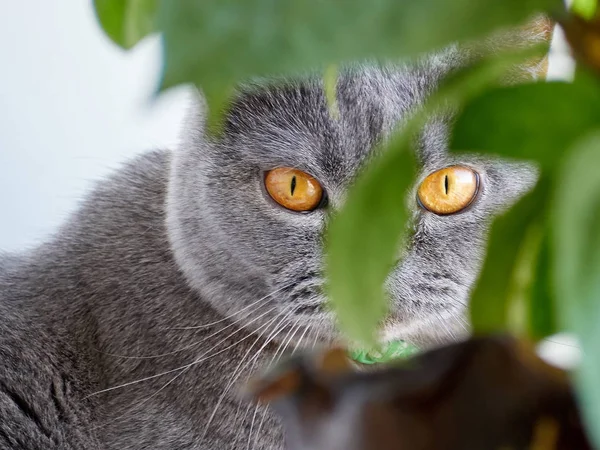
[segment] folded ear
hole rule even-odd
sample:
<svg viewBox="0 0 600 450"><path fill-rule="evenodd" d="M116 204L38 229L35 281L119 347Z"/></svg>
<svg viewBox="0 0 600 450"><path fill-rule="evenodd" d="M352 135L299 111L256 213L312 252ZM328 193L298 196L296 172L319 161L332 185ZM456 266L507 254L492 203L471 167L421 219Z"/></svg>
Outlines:
<svg viewBox="0 0 600 450"><path fill-rule="evenodd" d="M208 106L204 94L200 88L192 85L190 88L191 93L189 100L188 107L185 116L184 131L187 133L191 128L193 136L194 135L198 134L205 135L206 118L208 114Z"/></svg>
<svg viewBox="0 0 600 450"><path fill-rule="evenodd" d="M520 40L522 46L532 46L538 44L545 46L546 50L544 55L540 58L533 58L527 63L520 68L524 76L533 79L544 79L548 71L548 59L550 46L554 30L555 24L548 16L539 16L517 31L516 38Z"/></svg>
<svg viewBox="0 0 600 450"><path fill-rule="evenodd" d="M531 48L538 46L545 50L541 57L534 57L523 64L516 67L508 75L506 82L510 84L546 78L548 67L548 52L552 38L555 24L550 18L544 15L535 17L520 27L500 30L479 43L467 46L471 55L476 58L504 51Z"/></svg>

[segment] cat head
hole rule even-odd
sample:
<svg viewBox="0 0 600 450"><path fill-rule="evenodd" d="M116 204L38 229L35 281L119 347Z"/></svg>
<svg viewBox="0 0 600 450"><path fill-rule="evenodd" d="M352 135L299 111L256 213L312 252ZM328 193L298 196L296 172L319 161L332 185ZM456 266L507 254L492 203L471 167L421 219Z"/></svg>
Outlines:
<svg viewBox="0 0 600 450"><path fill-rule="evenodd" d="M251 85L241 90L227 110L222 136L210 138L205 132L204 113L206 106L200 100L189 114L182 146L174 155L168 201L169 235L174 254L190 285L224 314L231 314L248 327L290 342L330 339L336 335L333 317L326 307L324 260L324 238L329 217L342 207L349 185L374 157L379 143L391 134L438 85L442 77L465 62L462 54L455 49L405 65L356 65L341 71L336 88L338 113L335 118L330 114L320 77L307 77L267 85ZM404 259L390 272L386 285L392 309L380 329L381 340L402 339L424 346L452 340L467 334L466 316L470 292L482 265L490 221L494 215L516 202L536 182L537 172L533 165L494 157L449 153L448 144L452 115L434 116L422 130L415 150L419 161L417 181L410 193L398 192L398 203L407 202L412 213L410 237L402 249ZM449 176L465 180L468 200L454 212L443 214L417 194L418 189L432 173L426 184L435 197L435 187ZM294 202L294 193L301 196L301 206Z"/></svg>

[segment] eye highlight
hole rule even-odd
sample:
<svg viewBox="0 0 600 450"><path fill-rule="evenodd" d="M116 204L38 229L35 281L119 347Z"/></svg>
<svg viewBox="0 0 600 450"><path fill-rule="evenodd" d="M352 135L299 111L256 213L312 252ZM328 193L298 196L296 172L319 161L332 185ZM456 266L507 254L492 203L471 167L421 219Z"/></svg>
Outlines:
<svg viewBox="0 0 600 450"><path fill-rule="evenodd" d="M473 170L467 167L461 166L451 166L432 173L425 178L418 189L418 200L422 207L438 215L445 215L457 213L463 210L472 203L478 193L479 187L479 175Z"/></svg>
<svg viewBox="0 0 600 450"><path fill-rule="evenodd" d="M319 182L309 174L293 168L282 167L271 170L266 174L264 182L266 190L273 200L285 208L293 211L302 212L312 211L320 205L323 195L323 191Z"/></svg>

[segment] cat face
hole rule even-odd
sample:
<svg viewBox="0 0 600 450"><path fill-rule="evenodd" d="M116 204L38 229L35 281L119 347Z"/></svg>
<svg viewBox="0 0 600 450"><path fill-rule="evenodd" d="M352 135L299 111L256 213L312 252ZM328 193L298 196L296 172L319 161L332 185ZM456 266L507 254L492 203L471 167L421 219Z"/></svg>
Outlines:
<svg viewBox="0 0 600 450"><path fill-rule="evenodd" d="M168 212L169 235L175 256L189 283L219 310L249 327L281 340L304 341L330 339L336 335L333 317L325 306L324 237L329 217L342 207L349 186L374 156L378 147L436 87L441 77L456 64L452 55L425 59L411 66L353 67L341 73L337 87L338 117L330 116L321 83L315 78L250 89L238 96L229 109L222 138L207 139L200 107L191 112L183 147L175 153L169 191ZM451 116L433 117L423 129L416 149L419 162L417 182L409 193L398 192L398 203L408 203L412 215L408 240L398 251L403 254L402 262L391 271L386 283L392 309L380 328L380 340L403 339L424 346L451 340L467 333L466 315L469 293L481 267L489 223L494 214L514 203L536 181L536 170L527 164L468 154L450 154L447 147ZM446 204L444 211L436 209L436 190L458 189L462 189L459 204ZM301 207L289 204L290 196L295 190L307 200Z"/></svg>

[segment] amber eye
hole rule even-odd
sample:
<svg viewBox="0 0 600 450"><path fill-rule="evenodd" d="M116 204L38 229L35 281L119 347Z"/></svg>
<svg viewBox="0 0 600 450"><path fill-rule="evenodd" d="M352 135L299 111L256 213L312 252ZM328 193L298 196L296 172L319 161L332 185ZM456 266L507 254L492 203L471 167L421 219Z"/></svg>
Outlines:
<svg viewBox="0 0 600 450"><path fill-rule="evenodd" d="M434 213L441 215L453 214L461 211L471 204L477 194L479 187L479 177L477 173L471 169L463 166L452 166L436 171L425 178L419 187L418 192L418 198L422 206L426 209Z"/></svg>
<svg viewBox="0 0 600 450"><path fill-rule="evenodd" d="M291 210L300 212L311 211L318 207L321 202L323 194L322 187L316 179L306 173L296 169L283 167L274 169L268 172L265 178L265 186L268 193L277 203L286 208Z"/></svg>

